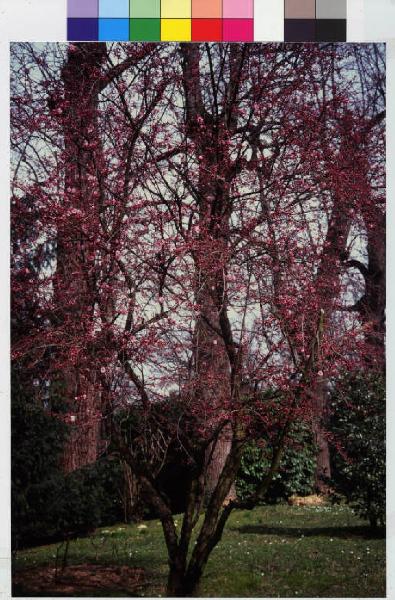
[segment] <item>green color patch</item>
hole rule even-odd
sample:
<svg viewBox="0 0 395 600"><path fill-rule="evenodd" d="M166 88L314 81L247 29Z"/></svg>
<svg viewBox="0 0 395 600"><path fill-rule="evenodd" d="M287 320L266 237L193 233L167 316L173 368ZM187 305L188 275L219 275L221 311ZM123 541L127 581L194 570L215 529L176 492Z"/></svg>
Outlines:
<svg viewBox="0 0 395 600"><path fill-rule="evenodd" d="M146 18L160 18L161 13L161 9L160 0L130 0L130 16L132 19L139 18L137 19Z"/></svg>
<svg viewBox="0 0 395 600"><path fill-rule="evenodd" d="M147 19L130 19L130 41L160 41L160 19Z"/></svg>

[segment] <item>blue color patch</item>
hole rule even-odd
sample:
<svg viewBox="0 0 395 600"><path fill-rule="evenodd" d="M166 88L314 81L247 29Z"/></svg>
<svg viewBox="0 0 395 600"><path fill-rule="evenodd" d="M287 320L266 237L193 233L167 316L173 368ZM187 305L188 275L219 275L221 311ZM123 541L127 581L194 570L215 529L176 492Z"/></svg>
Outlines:
<svg viewBox="0 0 395 600"><path fill-rule="evenodd" d="M129 19L111 19L99 18L99 40L104 41L129 41Z"/></svg>
<svg viewBox="0 0 395 600"><path fill-rule="evenodd" d="M94 18L69 18L67 21L67 39L71 41L96 41L98 38L98 19Z"/></svg>

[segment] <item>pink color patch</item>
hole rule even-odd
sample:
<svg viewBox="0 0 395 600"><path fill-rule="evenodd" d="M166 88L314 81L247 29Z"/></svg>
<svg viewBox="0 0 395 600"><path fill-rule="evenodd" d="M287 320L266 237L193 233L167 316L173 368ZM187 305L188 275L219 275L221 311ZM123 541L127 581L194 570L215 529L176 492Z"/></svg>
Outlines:
<svg viewBox="0 0 395 600"><path fill-rule="evenodd" d="M248 42L253 41L254 37L254 30L253 19L223 19L223 41L234 42Z"/></svg>
<svg viewBox="0 0 395 600"><path fill-rule="evenodd" d="M223 0L223 17L231 19L253 19L253 0Z"/></svg>

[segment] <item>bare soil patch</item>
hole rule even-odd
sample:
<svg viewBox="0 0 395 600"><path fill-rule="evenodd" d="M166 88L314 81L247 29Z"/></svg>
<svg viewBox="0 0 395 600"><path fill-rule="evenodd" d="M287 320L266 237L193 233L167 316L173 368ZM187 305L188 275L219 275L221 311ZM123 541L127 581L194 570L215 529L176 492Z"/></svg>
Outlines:
<svg viewBox="0 0 395 600"><path fill-rule="evenodd" d="M15 573L13 580L13 596L110 596L124 595L129 596L138 596L140 591L145 586L145 573L143 569L124 566L103 566L92 564L85 564L66 567L63 572L56 573L55 567L28 568Z"/></svg>
<svg viewBox="0 0 395 600"><path fill-rule="evenodd" d="M288 504L292 506L318 506L326 504L328 502L328 498L324 496L317 495L313 495L305 496L301 496L293 495L288 498Z"/></svg>

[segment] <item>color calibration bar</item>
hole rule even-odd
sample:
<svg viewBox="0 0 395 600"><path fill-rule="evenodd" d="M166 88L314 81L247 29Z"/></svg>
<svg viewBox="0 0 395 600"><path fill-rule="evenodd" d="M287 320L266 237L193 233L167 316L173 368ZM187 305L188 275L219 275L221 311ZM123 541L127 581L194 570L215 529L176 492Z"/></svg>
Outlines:
<svg viewBox="0 0 395 600"><path fill-rule="evenodd" d="M284 40L287 42L339 42L346 41L347 35L347 0L285 0L284 11Z"/></svg>
<svg viewBox="0 0 395 600"><path fill-rule="evenodd" d="M67 39L71 41L228 41L254 41L254 0L68 0Z"/></svg>

